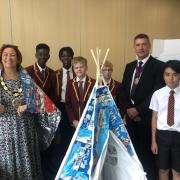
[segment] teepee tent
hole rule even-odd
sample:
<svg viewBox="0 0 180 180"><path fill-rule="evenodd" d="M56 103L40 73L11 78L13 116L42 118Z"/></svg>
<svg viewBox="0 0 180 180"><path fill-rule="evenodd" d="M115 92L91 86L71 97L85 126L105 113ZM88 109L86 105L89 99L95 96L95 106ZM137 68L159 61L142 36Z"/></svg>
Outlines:
<svg viewBox="0 0 180 180"><path fill-rule="evenodd" d="M100 72L99 59L101 51L97 48L97 58L92 50L91 51L92 54L97 66L97 80L83 113L77 128L75 132L67 152L65 156L57 174L55 180L147 180L142 166L136 154L130 139L128 133L122 120L116 105L113 99L108 87L106 85L102 85L102 77L100 76ZM108 50L107 49L103 62L104 63L108 54Z"/></svg>

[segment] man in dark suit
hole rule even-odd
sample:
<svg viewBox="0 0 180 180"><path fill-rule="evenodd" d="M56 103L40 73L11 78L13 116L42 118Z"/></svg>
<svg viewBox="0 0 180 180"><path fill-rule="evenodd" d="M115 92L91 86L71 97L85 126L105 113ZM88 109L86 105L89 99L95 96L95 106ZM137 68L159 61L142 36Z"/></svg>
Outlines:
<svg viewBox="0 0 180 180"><path fill-rule="evenodd" d="M149 38L146 34L138 34L134 39L134 48L137 58L137 60L127 64L124 73L122 83L122 91L120 94L120 100L123 105L124 113L126 114L126 118L127 128L133 144L135 148L137 154L144 168L147 173L148 180L157 180L157 169L153 168L155 167L154 158L151 152L151 112L149 108L150 100L152 95L154 91L158 89L164 85L162 74L163 62L160 61L154 58L150 55L150 50L151 46Z"/></svg>
<svg viewBox="0 0 180 180"><path fill-rule="evenodd" d="M72 124L75 129L77 126L83 111L90 95L92 90L95 83L95 80L87 76L87 60L84 58L80 56L74 58L72 63L74 72L75 72L76 76L77 77L72 80L70 80L67 87L66 96L66 109L68 116L69 120Z"/></svg>
<svg viewBox="0 0 180 180"><path fill-rule="evenodd" d="M29 74L34 81L45 93L51 100L54 100L54 85L53 81L55 77L55 71L45 65L50 57L50 49L48 45L46 44L41 43L36 46L36 52L35 56L37 60L38 61L34 64L30 66L26 67L26 69Z"/></svg>

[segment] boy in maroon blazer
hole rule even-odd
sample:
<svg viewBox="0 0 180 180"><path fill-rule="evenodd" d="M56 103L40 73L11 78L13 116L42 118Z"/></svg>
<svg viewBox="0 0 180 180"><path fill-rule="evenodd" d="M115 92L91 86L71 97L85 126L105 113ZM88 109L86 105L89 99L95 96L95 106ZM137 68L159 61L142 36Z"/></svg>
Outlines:
<svg viewBox="0 0 180 180"><path fill-rule="evenodd" d="M72 62L73 69L76 75L76 77L72 80L70 80L67 86L66 97L66 111L68 115L69 120L76 129L77 126L79 121L86 104L95 83L95 80L87 76L87 60L84 58L80 56L79 57L75 57Z"/></svg>
<svg viewBox="0 0 180 180"><path fill-rule="evenodd" d="M121 83L117 81L112 78L113 66L113 64L111 62L107 61L106 60L104 64L102 68L101 66L101 72L107 86L108 86L111 93L117 106L120 110L120 113L123 118L124 115L122 109L121 111L122 107L122 106L119 99L119 96L121 92L121 87L122 89Z"/></svg>
<svg viewBox="0 0 180 180"><path fill-rule="evenodd" d="M48 60L50 57L50 49L48 45L41 43L36 46L36 52L35 56L37 60L37 61L35 64L25 68L31 77L35 82L45 93L50 99L54 101L54 91L55 87L54 85L55 73L53 70L46 66L46 64ZM52 148L51 149L51 145L47 150L41 152L41 162L43 175L44 180L49 180L51 175L51 173L49 169L49 164L51 156L50 156Z"/></svg>
<svg viewBox="0 0 180 180"><path fill-rule="evenodd" d="M61 110L62 105L64 109L65 105L65 97L67 85L67 82L75 77L75 74L73 70L72 65L71 65L74 54L73 49L70 47L64 47L59 50L59 59L61 62L63 67L54 72L56 73L56 83L55 94L56 98L55 98L57 102L56 101L57 108L58 106Z"/></svg>
<svg viewBox="0 0 180 180"><path fill-rule="evenodd" d="M53 100L54 94L54 84L53 79L54 81L55 74L54 70L53 70L46 66L46 64L48 60L50 57L50 49L48 45L41 43L36 46L36 52L35 56L37 60L37 62L33 65L26 67L27 72L28 72L31 77L35 82L46 94L49 98Z"/></svg>

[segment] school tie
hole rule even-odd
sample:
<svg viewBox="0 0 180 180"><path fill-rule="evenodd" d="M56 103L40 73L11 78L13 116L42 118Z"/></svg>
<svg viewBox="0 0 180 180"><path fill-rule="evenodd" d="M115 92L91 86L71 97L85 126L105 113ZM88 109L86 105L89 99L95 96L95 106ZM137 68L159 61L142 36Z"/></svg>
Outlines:
<svg viewBox="0 0 180 180"><path fill-rule="evenodd" d="M70 73L68 69L67 72L67 83L70 79Z"/></svg>
<svg viewBox="0 0 180 180"><path fill-rule="evenodd" d="M82 114L83 104L84 90L83 87L83 81L78 81L78 85L79 95L79 101L81 112Z"/></svg>
<svg viewBox="0 0 180 180"><path fill-rule="evenodd" d="M43 70L41 71L43 79L44 81L46 77L46 75L45 70Z"/></svg>
<svg viewBox="0 0 180 180"><path fill-rule="evenodd" d="M141 61L139 61L138 65L136 67L135 73L133 81L133 84L131 90L131 98L132 100L135 94L135 91L139 81L141 74L143 70L143 65L142 67L143 62Z"/></svg>
<svg viewBox="0 0 180 180"><path fill-rule="evenodd" d="M171 126L174 124L174 101L175 103L174 97L174 93L175 93L172 89L169 94L170 94L168 102L168 108L167 119L167 123L170 127Z"/></svg>

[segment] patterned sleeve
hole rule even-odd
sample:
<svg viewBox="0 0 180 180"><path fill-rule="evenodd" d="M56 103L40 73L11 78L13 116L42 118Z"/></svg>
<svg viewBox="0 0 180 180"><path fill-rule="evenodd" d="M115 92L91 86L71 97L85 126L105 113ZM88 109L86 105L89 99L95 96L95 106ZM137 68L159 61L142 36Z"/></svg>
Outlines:
<svg viewBox="0 0 180 180"><path fill-rule="evenodd" d="M20 74L23 87L24 96L26 103L28 107L27 112L32 113L34 114L37 128L37 134L39 139L40 145L41 148L44 149L48 147L53 139L58 126L61 119L61 113L59 110L51 100L43 91L32 79L27 73L24 69L23 69Z"/></svg>

